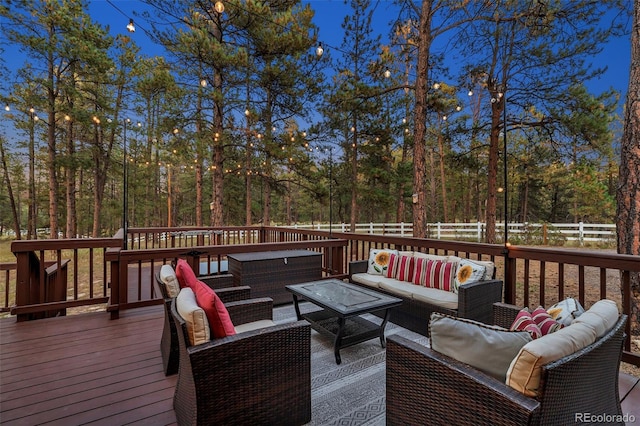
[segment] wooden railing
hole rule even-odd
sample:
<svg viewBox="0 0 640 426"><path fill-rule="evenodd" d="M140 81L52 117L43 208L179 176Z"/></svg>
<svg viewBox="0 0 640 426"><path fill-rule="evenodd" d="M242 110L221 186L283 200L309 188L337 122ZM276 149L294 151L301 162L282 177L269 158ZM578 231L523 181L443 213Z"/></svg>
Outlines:
<svg viewBox="0 0 640 426"><path fill-rule="evenodd" d="M11 247L17 257L15 306L11 307L12 290L11 279L13 268L6 263L0 267L5 272L4 309L23 316L93 303L105 303L109 296L106 284L110 280L110 298L107 308L116 319L120 310L158 303L160 299L154 288L154 274L161 265L181 257L188 259L194 269L204 275L223 272L221 267L228 254L248 252L304 248L323 252L324 276L346 277L350 261L366 259L372 247L415 251L493 261L497 267L496 277L505 280L504 300L519 306L548 306L566 297L575 297L587 308L597 300L607 298L617 302L621 311L629 315L627 336L637 333L637 320L631 311L631 274L640 273L640 256L619 255L610 250L558 249L551 248L496 245L478 243L369 234L318 231L278 227L224 227L220 228L131 228L128 238L128 250L122 250L122 231L111 239L15 241ZM46 285L56 286L62 274L56 275L51 284L47 284L47 269L51 265L58 269L63 267L65 259L70 259L68 266L69 275L74 281L73 289L67 289L68 300L50 302L45 299ZM77 273L79 252L87 252L92 259L93 251L101 248L104 254L93 261L87 277L79 280L89 284L87 294L79 294ZM624 360L640 366L640 354L632 352L629 337L625 343ZM103 268L102 277L95 277L92 268Z"/></svg>
<svg viewBox="0 0 640 426"><path fill-rule="evenodd" d="M187 228L177 231L162 229L155 232L151 229L132 229L129 240L129 245L133 244L133 249L124 250L119 247L108 250L106 258L111 264L111 298L107 310L111 312L112 318L118 318L120 310L129 309L162 302L155 288L155 274L162 265L181 258L187 259L193 270L200 275L223 274L226 270L222 266L228 254L264 251L307 249L321 252L323 260L323 273L325 277L343 278L347 276L347 267L342 263L345 257L343 253L348 241L328 238L294 242L272 242L264 240L264 231L260 226L247 228L234 228L198 229L196 234L193 229ZM201 242L211 242L209 235L214 235L216 244L204 245L192 245ZM152 248L137 248L144 238ZM224 242L236 242L229 244L217 244ZM134 288L129 283L138 283Z"/></svg>
<svg viewBox="0 0 640 426"><path fill-rule="evenodd" d="M106 304L108 300L108 272L106 266L105 253L108 248L122 246L122 240L115 238L98 238L100 239L23 240L11 242L11 250L16 255L15 303L10 305L11 295L8 291L11 283L5 283L5 303L12 315L16 315L18 321L66 314L67 309L87 305Z"/></svg>

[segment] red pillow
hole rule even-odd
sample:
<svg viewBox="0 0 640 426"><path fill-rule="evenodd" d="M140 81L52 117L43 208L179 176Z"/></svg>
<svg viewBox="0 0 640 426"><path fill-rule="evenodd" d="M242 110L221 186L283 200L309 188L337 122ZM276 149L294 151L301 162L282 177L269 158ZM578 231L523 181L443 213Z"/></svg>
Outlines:
<svg viewBox="0 0 640 426"><path fill-rule="evenodd" d="M413 270L414 260L413 256L404 256L404 255L399 258L397 266L397 270L395 278L401 281L411 281L412 277Z"/></svg>
<svg viewBox="0 0 640 426"><path fill-rule="evenodd" d="M226 308L224 304L214 291L201 281L196 280L194 287L197 305L205 311L212 335L216 338L220 338L236 334L235 329Z"/></svg>
<svg viewBox="0 0 640 426"><path fill-rule="evenodd" d="M520 311L517 315L513 323L510 328L511 331L528 331L531 335L532 339L536 339L542 336L542 333L540 329L533 319L530 312L525 308Z"/></svg>
<svg viewBox="0 0 640 426"><path fill-rule="evenodd" d="M531 316L541 331L542 335L545 335L556 331L564 327L564 325L554 320L542 306L540 306L531 313Z"/></svg>
<svg viewBox="0 0 640 426"><path fill-rule="evenodd" d="M180 288L188 287L195 291L195 284L198 280L195 274L188 263L183 259L178 259L176 266L176 276L178 280Z"/></svg>
<svg viewBox="0 0 640 426"><path fill-rule="evenodd" d="M435 260L420 258L414 260L414 271L412 281L415 284L447 291L453 291L453 283L455 275L455 270L456 264L452 262L448 262L439 260Z"/></svg>
<svg viewBox="0 0 640 426"><path fill-rule="evenodd" d="M388 267L385 273L384 272L385 277L390 278L396 278L399 256L393 253L390 256Z"/></svg>

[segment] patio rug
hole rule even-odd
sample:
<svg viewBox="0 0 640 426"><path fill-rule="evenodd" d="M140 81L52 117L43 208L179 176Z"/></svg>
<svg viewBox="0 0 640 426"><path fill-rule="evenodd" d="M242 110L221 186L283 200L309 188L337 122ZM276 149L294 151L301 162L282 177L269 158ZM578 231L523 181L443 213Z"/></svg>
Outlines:
<svg viewBox="0 0 640 426"><path fill-rule="evenodd" d="M385 369L386 351L381 347L379 339L374 339L340 350L342 364L336 365L332 340L312 330L311 353L312 421L307 425L385 425ZM385 335L397 334L424 344L429 344L426 337L392 324L388 322ZM295 320L295 312L292 304L274 308L274 322L286 322ZM301 311L318 309L309 303L301 303ZM364 315L365 318L380 323L380 319L372 315Z"/></svg>

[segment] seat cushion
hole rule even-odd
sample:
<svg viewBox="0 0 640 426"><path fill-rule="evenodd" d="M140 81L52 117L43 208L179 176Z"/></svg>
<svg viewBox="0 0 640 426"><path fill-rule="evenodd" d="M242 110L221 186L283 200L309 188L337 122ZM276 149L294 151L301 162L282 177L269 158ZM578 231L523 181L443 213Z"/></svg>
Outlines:
<svg viewBox="0 0 640 426"><path fill-rule="evenodd" d="M458 310L458 294L452 292L426 287L414 285L412 289L412 296L414 300L442 307L447 309Z"/></svg>
<svg viewBox="0 0 640 426"><path fill-rule="evenodd" d="M164 284L167 295L170 298L176 298L180 290L180 286L175 272L171 265L166 264L161 267L159 275L161 282Z"/></svg>
<svg viewBox="0 0 640 426"><path fill-rule="evenodd" d="M196 300L198 304L205 312L211 331L213 338L222 338L228 336L234 335L236 332L227 310L220 298L215 294L214 290L209 287L200 281L197 281L195 287Z"/></svg>
<svg viewBox="0 0 640 426"><path fill-rule="evenodd" d="M488 325L473 320L457 318L439 313L433 313L429 322L430 341L432 349L465 363L503 382L511 362L523 346L532 340L529 332L515 332L498 326Z"/></svg>
<svg viewBox="0 0 640 426"><path fill-rule="evenodd" d="M403 297L410 300L413 296L413 290L419 286L413 284L401 281L395 279L385 278L379 281L379 288L387 291L399 297Z"/></svg>
<svg viewBox="0 0 640 426"><path fill-rule="evenodd" d="M210 341L210 329L206 315L203 309L198 306L194 292L191 288L186 287L180 290L176 298L176 309L178 313L185 321L187 330L187 337L191 345L198 345Z"/></svg>
<svg viewBox="0 0 640 426"><path fill-rule="evenodd" d="M194 289L195 284L198 280L195 274L188 263L183 259L178 259L175 271L179 284L181 288L188 287Z"/></svg>
<svg viewBox="0 0 640 426"><path fill-rule="evenodd" d="M374 275L366 273L358 273L352 275L351 278L352 281L358 283L374 288L379 288L379 283L382 276L378 275Z"/></svg>
<svg viewBox="0 0 640 426"><path fill-rule="evenodd" d="M272 320L258 320L260 321L255 321L235 326L235 330L236 334L239 334L245 332L251 331L268 327L276 325Z"/></svg>

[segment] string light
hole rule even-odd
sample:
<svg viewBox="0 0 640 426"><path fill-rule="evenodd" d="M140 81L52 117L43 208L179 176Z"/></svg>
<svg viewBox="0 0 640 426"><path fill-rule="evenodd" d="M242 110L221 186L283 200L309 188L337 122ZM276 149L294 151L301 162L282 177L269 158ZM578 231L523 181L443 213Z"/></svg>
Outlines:
<svg viewBox="0 0 640 426"><path fill-rule="evenodd" d="M318 47L316 49L316 53L317 57L321 57L323 55L324 51L323 46L322 48L322 43L319 43Z"/></svg>
<svg viewBox="0 0 640 426"><path fill-rule="evenodd" d="M129 22L126 27L128 31L132 33L136 30L133 19L130 19Z"/></svg>

